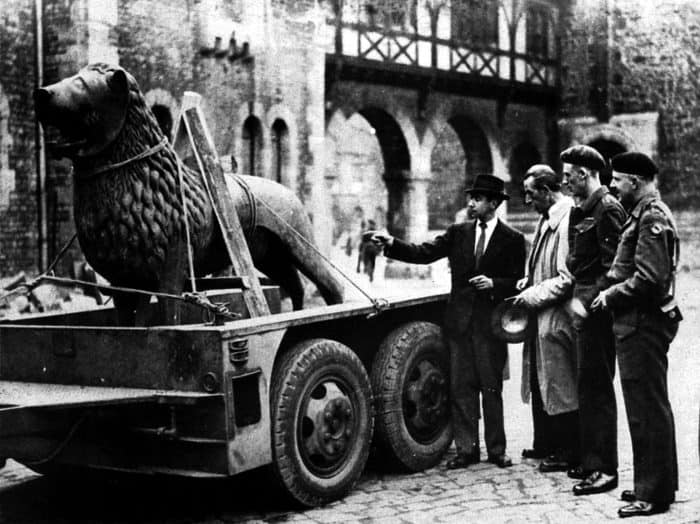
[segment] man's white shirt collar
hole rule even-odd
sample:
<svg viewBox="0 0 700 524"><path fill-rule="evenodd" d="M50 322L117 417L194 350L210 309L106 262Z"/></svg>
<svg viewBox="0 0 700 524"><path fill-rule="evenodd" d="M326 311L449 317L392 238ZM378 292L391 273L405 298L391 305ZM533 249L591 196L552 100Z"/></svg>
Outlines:
<svg viewBox="0 0 700 524"><path fill-rule="evenodd" d="M498 217L494 216L491 220L485 221L486 227L484 231L485 235L486 235L484 243L484 251L485 251L492 235L498 222ZM481 229L479 225L482 220L476 219L476 230L474 247L474 251L476 254L476 248L479 238L481 234Z"/></svg>

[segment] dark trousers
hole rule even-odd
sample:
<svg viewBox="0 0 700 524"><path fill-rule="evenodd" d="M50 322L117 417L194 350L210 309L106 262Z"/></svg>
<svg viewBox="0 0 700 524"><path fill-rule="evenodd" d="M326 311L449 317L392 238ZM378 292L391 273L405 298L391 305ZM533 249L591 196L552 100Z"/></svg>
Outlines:
<svg viewBox="0 0 700 524"><path fill-rule="evenodd" d="M450 336L447 340L450 352L450 378L451 410L454 438L458 453L470 454L479 452L479 398L481 394L484 424L484 437L488 454L495 456L505 454L506 442L504 427L502 394L503 372L507 354L507 344L495 339L488 329L489 324L474 321L468 332L460 337Z"/></svg>
<svg viewBox="0 0 700 524"><path fill-rule="evenodd" d="M539 381L537 375L536 349L533 344L529 351L530 357L530 373L531 403L533 422L533 449L548 454L557 454L572 463L577 463L580 457L579 434L579 414L577 410L555 415L550 415L546 413L540 391Z"/></svg>
<svg viewBox="0 0 700 524"><path fill-rule="evenodd" d="M581 452L581 466L588 471L601 471L608 474L616 474L618 465L617 444L617 412L615 394L613 383L615 372L615 341L612 329L612 319L607 312L596 312L583 321L582 325L577 326L576 341L578 360L578 387Z"/></svg>
<svg viewBox="0 0 700 524"><path fill-rule="evenodd" d="M616 345L622 388L632 441L634 472L634 490L638 499L659 503L673 503L678 485L678 471L676 450L674 418L668 397L667 380L667 353L670 344L677 332L678 323L669 320L660 312L639 312L636 329L629 334L626 329L618 330Z"/></svg>

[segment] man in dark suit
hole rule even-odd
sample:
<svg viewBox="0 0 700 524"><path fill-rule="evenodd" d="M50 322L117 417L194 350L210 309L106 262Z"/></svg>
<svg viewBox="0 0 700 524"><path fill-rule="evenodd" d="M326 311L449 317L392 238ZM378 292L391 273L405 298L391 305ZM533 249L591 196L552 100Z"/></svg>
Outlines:
<svg viewBox="0 0 700 524"><path fill-rule="evenodd" d="M450 226L443 234L430 241L420 244L412 244L377 231L373 236L374 241L384 246L386 256L407 262L426 264L448 256L451 270L451 294L446 310L444 330L450 353L451 410L457 454L446 466L450 469L463 468L480 461L478 433L479 407L479 393L482 397L485 439L489 462L502 467L512 466L512 461L506 454L506 441L503 419L502 386L504 368L507 356L507 344L495 337L491 330L491 313L499 302L514 293L516 282L524 275L525 243L523 235L500 221L496 216L496 208L509 197L504 192L503 180L490 175L478 175L473 186L466 191L468 198L467 208L470 220Z"/></svg>

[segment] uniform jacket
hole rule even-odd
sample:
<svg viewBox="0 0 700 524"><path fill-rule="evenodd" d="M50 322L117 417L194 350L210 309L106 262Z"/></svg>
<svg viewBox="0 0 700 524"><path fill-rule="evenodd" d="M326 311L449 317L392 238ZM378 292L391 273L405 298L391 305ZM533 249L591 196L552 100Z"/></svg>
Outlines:
<svg viewBox="0 0 700 524"><path fill-rule="evenodd" d="M544 408L549 415L561 414L578 409L578 400L576 376L576 355L574 341L574 330L568 305L573 285L573 279L566 265L568 253L569 217L573 202L570 198L565 197L550 208L548 217L540 219L531 251L528 258L527 270L530 287L525 289L522 293L528 304L535 310L537 319L537 335L524 343L522 386L521 390L523 401L528 402L530 394L530 351L537 351L537 375Z"/></svg>
<svg viewBox="0 0 700 524"><path fill-rule="evenodd" d="M569 244L570 250L567 259L567 267L575 279L574 294L587 308L597 295L606 285L605 275L610 268L615 256L626 214L618 200L610 194L607 186L602 186L587 198L580 207L572 208L570 218Z"/></svg>
<svg viewBox="0 0 700 524"><path fill-rule="evenodd" d="M637 327L638 312L651 308L659 308L666 298L670 296L677 257L678 240L677 229L670 210L661 200L657 191L641 198L632 210L624 226L617 252L611 267L607 274L607 280L611 285L605 292L607 305L612 312L615 320L614 330L618 336L624 336L626 332L633 332Z"/></svg>
<svg viewBox="0 0 700 524"><path fill-rule="evenodd" d="M477 269L474 256L476 232L476 220L471 220L466 222L452 225L441 235L430 241L419 244L412 244L396 239L386 251L386 256L411 263L427 264L447 256L451 270L451 291L445 314L445 331L448 336L456 337L466 332L470 321L477 321L473 316L478 316L478 321L490 322L491 313L494 307L505 298L514 294L516 281L524 275L525 247L524 235L499 220L495 228ZM494 286L491 290L480 291L469 284L468 279L481 274L493 279Z"/></svg>

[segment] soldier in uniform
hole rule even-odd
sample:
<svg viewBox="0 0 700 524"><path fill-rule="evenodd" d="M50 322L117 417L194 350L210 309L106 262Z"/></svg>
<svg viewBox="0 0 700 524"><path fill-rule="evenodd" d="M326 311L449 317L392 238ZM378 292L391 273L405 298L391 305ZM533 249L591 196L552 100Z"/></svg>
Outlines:
<svg viewBox="0 0 700 524"><path fill-rule="evenodd" d="M676 228L671 212L661 200L655 184L656 166L649 157L636 151L616 155L612 160L613 176L611 187L629 213L613 263L607 274L609 286L594 299L591 309L608 309L613 315L613 327L622 388L633 448L634 490L622 491L622 499L629 503L618 510L619 517L645 516L665 512L674 500L678 485L678 473L673 412L668 398L667 381L667 351L677 332L680 313L673 297L674 274L678 253L678 241Z"/></svg>
<svg viewBox="0 0 700 524"><path fill-rule="evenodd" d="M564 150L560 156L563 163L564 182L580 204L571 210L569 239L570 249L566 264L575 280L573 293L575 340L576 344L581 454L581 465L568 471L569 477L582 480L573 487L574 495L586 495L608 491L618 486L617 423L617 410L613 383L615 372L615 350L611 316L608 311L589 312L590 305L605 283L605 275L613 262L626 214L621 204L600 181L600 173L607 165L599 152L589 146L577 145Z"/></svg>

